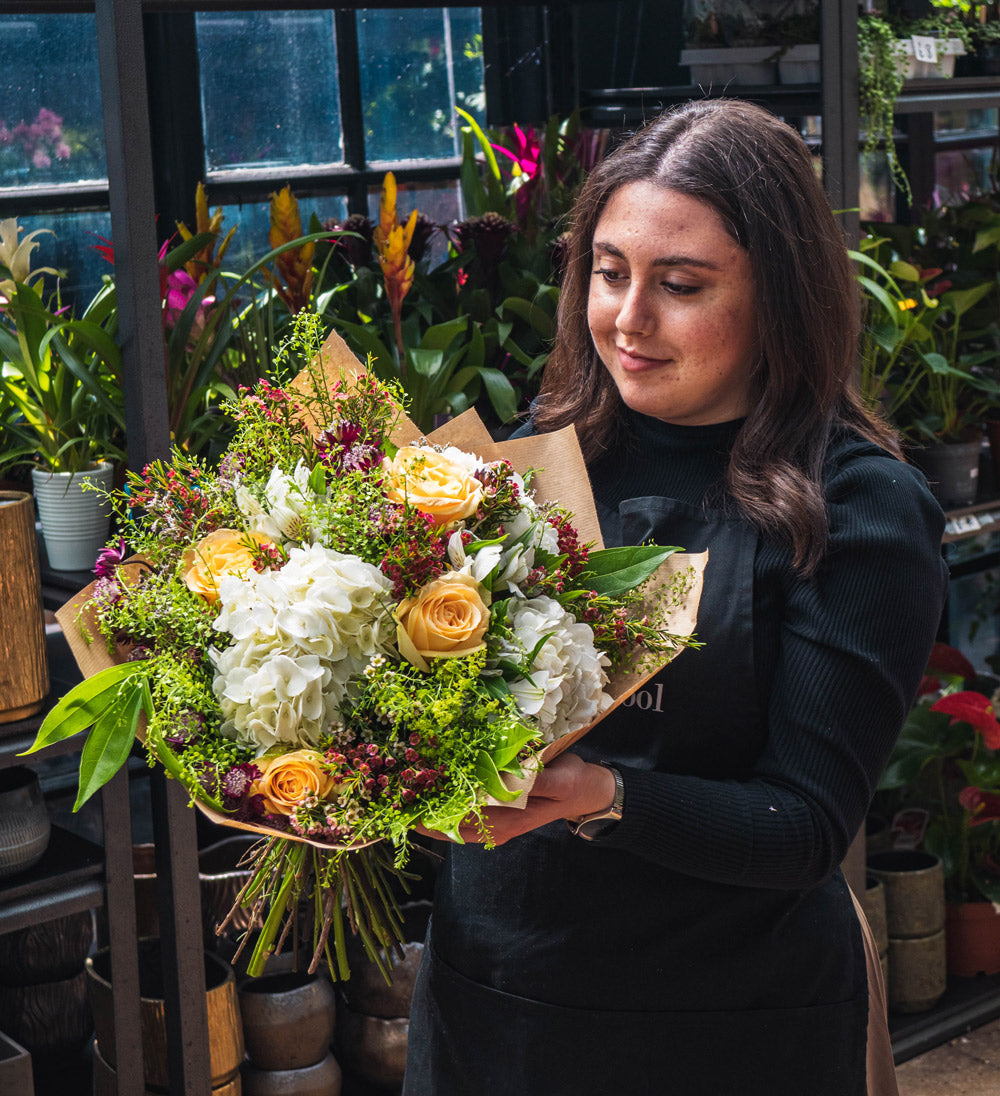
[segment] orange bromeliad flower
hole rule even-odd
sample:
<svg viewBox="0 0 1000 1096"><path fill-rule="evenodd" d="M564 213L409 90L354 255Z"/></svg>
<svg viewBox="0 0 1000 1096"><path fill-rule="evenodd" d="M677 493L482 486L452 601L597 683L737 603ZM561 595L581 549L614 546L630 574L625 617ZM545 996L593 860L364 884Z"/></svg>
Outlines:
<svg viewBox="0 0 1000 1096"><path fill-rule="evenodd" d="M279 296L294 315L308 305L313 281L312 263L315 253L315 242L310 242L284 252L274 260L278 275L271 275L271 279ZM303 235L298 203L292 194L290 186L286 185L280 192L271 194L269 243L272 249L279 247Z"/></svg>
<svg viewBox="0 0 1000 1096"><path fill-rule="evenodd" d="M402 341L401 320L402 301L413 284L415 265L408 252L419 213L415 208L411 213L405 226L400 224L396 207L397 191L394 174L388 171L384 178L380 201L380 220L373 237L384 279L387 297L390 305L398 351L401 376L405 375L405 354Z"/></svg>
<svg viewBox="0 0 1000 1096"><path fill-rule="evenodd" d="M235 226L229 230L219 246L218 255L213 253L221 231L224 215L222 209L218 208L210 217L204 185L199 181L196 191L196 229L193 233L184 222L177 222L177 228L183 240L187 241L196 234L211 233L213 237L212 241L194 255L185 265L186 271L194 281L200 283L209 269L219 267L230 242L236 230Z"/></svg>

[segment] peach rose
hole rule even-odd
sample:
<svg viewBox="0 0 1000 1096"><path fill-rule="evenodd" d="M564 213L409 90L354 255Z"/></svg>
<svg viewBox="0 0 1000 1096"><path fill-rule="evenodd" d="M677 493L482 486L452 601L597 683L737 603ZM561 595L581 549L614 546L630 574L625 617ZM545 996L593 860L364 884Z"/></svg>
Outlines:
<svg viewBox="0 0 1000 1096"><path fill-rule="evenodd" d="M398 605L396 610L398 647L401 655L413 665L425 672L429 670L427 659L464 656L481 649L489 622L489 611L480 594L479 582L469 574L448 572L421 588L416 597L407 598Z"/></svg>
<svg viewBox="0 0 1000 1096"><path fill-rule="evenodd" d="M334 777L324 769L324 757L320 752L308 749L301 749L280 755L259 759L256 763L263 773L260 779L254 782L252 792L263 796L266 811L272 814L289 815L306 797L315 796L320 800L325 799L335 784Z"/></svg>
<svg viewBox="0 0 1000 1096"><path fill-rule="evenodd" d="M432 517L436 525L443 526L474 514L483 497L483 486L467 469L445 457L431 448L404 447L398 450L393 461L384 461L383 468L387 476L386 495L393 501L406 504Z"/></svg>
<svg viewBox="0 0 1000 1096"><path fill-rule="evenodd" d="M208 534L185 552L181 564L185 568L184 581L188 588L213 605L218 597L218 587L221 579L229 575L242 576L253 569L253 555L248 545L248 540L263 545L272 543L267 536L260 532L243 533L230 529L219 529Z"/></svg>

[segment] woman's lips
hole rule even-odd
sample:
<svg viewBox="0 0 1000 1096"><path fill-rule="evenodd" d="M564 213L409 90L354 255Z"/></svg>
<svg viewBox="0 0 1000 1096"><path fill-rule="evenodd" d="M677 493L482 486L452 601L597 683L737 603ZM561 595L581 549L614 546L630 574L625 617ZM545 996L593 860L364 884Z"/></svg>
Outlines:
<svg viewBox="0 0 1000 1096"><path fill-rule="evenodd" d="M671 359L660 359L647 357L621 347L617 347L618 361L624 371L631 372L643 372L666 364Z"/></svg>

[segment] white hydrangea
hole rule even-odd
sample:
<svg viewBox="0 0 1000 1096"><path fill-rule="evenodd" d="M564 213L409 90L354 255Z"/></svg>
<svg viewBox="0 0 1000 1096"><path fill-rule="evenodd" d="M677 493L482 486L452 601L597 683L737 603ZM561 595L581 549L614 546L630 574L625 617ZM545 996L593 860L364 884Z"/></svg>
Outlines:
<svg viewBox="0 0 1000 1096"><path fill-rule="evenodd" d="M610 664L606 655L595 648L591 627L578 621L555 600L546 596L511 602L509 619L511 627L524 651L531 652L543 637L548 637L536 655L530 670L531 680L514 681L509 687L517 706L524 714L537 720L545 741L549 742L589 724L611 706L612 698L603 690L608 681L606 667Z"/></svg>
<svg viewBox="0 0 1000 1096"><path fill-rule="evenodd" d="M237 504L241 512L256 528L277 542L288 540L293 532L297 533L296 540L314 539L312 530L302 528L307 507L317 496L309 486L310 470L301 460L290 476L279 467L273 469L264 490L263 502L243 485L238 485L235 492Z"/></svg>
<svg viewBox="0 0 1000 1096"><path fill-rule="evenodd" d="M348 682L359 675L373 655L388 648L394 628L388 596L392 584L378 569L358 558L315 545L291 549L288 561L281 570L224 578L219 587L220 610L212 627L230 634L236 642L212 656L215 667L214 687L224 718L223 731L261 752L278 742L299 746L316 744L320 734L336 721Z"/></svg>

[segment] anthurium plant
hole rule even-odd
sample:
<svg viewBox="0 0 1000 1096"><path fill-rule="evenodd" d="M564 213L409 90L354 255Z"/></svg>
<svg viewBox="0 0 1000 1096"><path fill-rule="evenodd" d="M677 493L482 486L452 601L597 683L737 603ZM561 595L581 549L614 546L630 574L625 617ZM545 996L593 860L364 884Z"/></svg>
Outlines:
<svg viewBox="0 0 1000 1096"><path fill-rule="evenodd" d="M1000 679L978 674L959 651L939 643L932 651L920 698L911 711L877 790L876 805L889 814L906 807L919 807L929 812L922 848L939 856L943 863L948 899L957 902L986 900L1000 903L1000 730L995 707L1000 699Z"/></svg>
<svg viewBox="0 0 1000 1096"><path fill-rule="evenodd" d="M880 410L911 442L920 444L967 440L979 430L986 415L1000 402L1000 381L995 370L997 325L992 317L984 318L977 307L996 294L996 280L991 278L963 287L955 286L940 267L923 268L895 254L888 237L868 235L853 254L859 268L858 279L866 298L867 314L861 349L861 390L870 407Z"/></svg>

